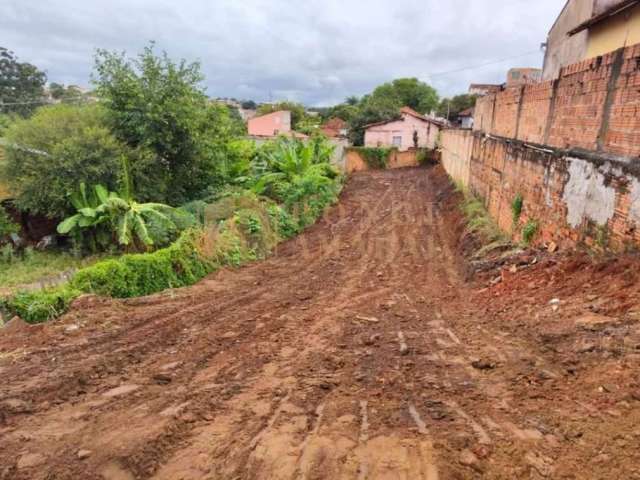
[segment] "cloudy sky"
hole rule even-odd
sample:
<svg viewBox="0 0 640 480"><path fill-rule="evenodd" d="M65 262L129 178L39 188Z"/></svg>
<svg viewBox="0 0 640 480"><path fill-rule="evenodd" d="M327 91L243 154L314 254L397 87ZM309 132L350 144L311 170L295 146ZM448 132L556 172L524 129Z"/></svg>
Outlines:
<svg viewBox="0 0 640 480"><path fill-rule="evenodd" d="M4 0L0 20L0 45L14 51L21 60L32 62L47 72L50 81L89 86L95 48L137 52L152 39L172 57L201 61L208 94L260 101L283 99L297 100L314 106L338 103L348 95L363 95L380 83L399 77L417 77L434 85L442 96L465 92L471 82L502 82L509 66L542 66L541 42L564 4L563 0L152 0Z"/></svg>

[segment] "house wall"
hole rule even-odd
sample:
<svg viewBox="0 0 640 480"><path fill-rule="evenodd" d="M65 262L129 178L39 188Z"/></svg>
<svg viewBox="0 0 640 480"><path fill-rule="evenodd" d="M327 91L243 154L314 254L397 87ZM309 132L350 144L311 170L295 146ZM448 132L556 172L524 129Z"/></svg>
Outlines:
<svg viewBox="0 0 640 480"><path fill-rule="evenodd" d="M640 245L640 169L626 163L595 154L582 154L562 150L533 148L524 143L493 137L477 132L470 135L471 149L470 155L465 131L446 130L443 134L442 164L450 175L464 184L476 195L482 199L490 214L504 231L511 233L514 239L520 240L522 227L530 220L538 222L539 232L535 239L537 243L555 241L559 246L572 247L581 243L593 246L604 246L620 251ZM518 194L523 198L523 209L518 222L514 225L511 204Z"/></svg>
<svg viewBox="0 0 640 480"><path fill-rule="evenodd" d="M291 113L288 111L278 111L273 113L249 119L247 125L248 134L258 136L271 136L283 133L287 133L291 131Z"/></svg>
<svg viewBox="0 0 640 480"><path fill-rule="evenodd" d="M365 133L364 144L366 147L389 146L393 146L393 136L401 136L401 145L397 148L403 152L414 146L413 139L414 130L418 132L418 146L421 148L434 148L440 128L437 124L422 120L411 115L403 114L403 119L379 125L372 126L366 129Z"/></svg>
<svg viewBox="0 0 640 480"><path fill-rule="evenodd" d="M591 17L594 12L594 0L569 0L562 11L548 34L542 77L542 81L551 80L557 78L561 67L577 62L585 58L587 47L588 31L583 31L570 37L566 33Z"/></svg>
<svg viewBox="0 0 640 480"><path fill-rule="evenodd" d="M586 58L592 58L606 53L621 47L640 43L640 4L590 28L587 46Z"/></svg>
<svg viewBox="0 0 640 480"><path fill-rule="evenodd" d="M480 97L476 102L474 130L509 138L561 148L580 148L618 155L634 157L640 154L640 43L591 59L585 60L562 68L558 79L537 84L506 88L501 92Z"/></svg>

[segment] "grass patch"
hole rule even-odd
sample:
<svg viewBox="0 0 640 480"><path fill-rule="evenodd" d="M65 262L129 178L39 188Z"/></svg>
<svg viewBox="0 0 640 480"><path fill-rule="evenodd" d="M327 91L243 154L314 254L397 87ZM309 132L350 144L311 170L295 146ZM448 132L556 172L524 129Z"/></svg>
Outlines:
<svg viewBox="0 0 640 480"><path fill-rule="evenodd" d="M512 214L512 219L514 227L518 224L522 212L523 206L523 199L522 194L518 193L512 202L511 206Z"/></svg>
<svg viewBox="0 0 640 480"><path fill-rule="evenodd" d="M354 150L358 152L368 166L373 169L387 169L388 164L391 153L394 149L393 148L377 147L350 147Z"/></svg>
<svg viewBox="0 0 640 480"><path fill-rule="evenodd" d="M531 219L523 226L521 234L522 236L522 240L525 245L529 245L537 234L539 229L539 225L537 220Z"/></svg>
<svg viewBox="0 0 640 480"><path fill-rule="evenodd" d="M484 245L495 244L504 245L508 243L509 239L490 216L481 200L474 195L465 187L460 183L456 181L456 190L463 195L463 200L460 207L467 220L467 229L471 232L479 236Z"/></svg>
<svg viewBox="0 0 640 480"><path fill-rule="evenodd" d="M44 278L56 276L65 271L86 267L104 258L104 256L98 256L79 258L71 254L59 252L42 252L27 249L21 256L17 256L5 246L0 252L0 289L11 288L36 282Z"/></svg>

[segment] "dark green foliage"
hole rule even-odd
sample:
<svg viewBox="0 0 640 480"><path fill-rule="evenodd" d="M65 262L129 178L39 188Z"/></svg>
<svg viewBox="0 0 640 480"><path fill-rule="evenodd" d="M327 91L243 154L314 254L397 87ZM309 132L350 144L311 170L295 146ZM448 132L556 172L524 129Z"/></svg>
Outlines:
<svg viewBox="0 0 640 480"><path fill-rule="evenodd" d="M451 120L454 120L460 112L474 106L478 97L477 95L465 94L461 94L450 98L445 98L441 100L437 110L438 117L447 118Z"/></svg>
<svg viewBox="0 0 640 480"><path fill-rule="evenodd" d="M46 74L33 65L25 62L19 62L14 53L0 46L0 113L8 114L12 113L23 116L27 116L40 106L44 96L44 86L46 82Z"/></svg>
<svg viewBox="0 0 640 480"><path fill-rule="evenodd" d="M96 58L95 79L97 90L108 113L107 118L110 126L118 138L133 148L149 149L156 154L159 160L155 165L159 191L166 192L166 197L158 196L152 200L178 205L198 197L210 186L222 183L217 177L216 165L226 156L225 147L229 138L239 133L239 122L232 120L229 110L225 105L210 104L201 85L202 77L199 63L174 62L164 53L157 57L151 44L135 59L128 59L125 55L99 50Z"/></svg>
<svg viewBox="0 0 640 480"><path fill-rule="evenodd" d="M414 78L401 78L379 86L370 94L362 97L357 105L357 111L348 119L350 140L356 145L362 145L364 140L364 130L366 125L380 121L392 120L398 118L402 107L407 106L422 114L426 113L436 107L438 103L438 94L431 86Z"/></svg>
<svg viewBox="0 0 640 480"><path fill-rule="evenodd" d="M78 271L68 285L35 292L22 292L2 301L2 307L12 314L18 315L30 322L41 322L55 318L66 311L71 301L82 293L94 293L121 298L145 295L166 289L191 285L222 265L238 266L245 262L266 256L281 239L289 238L317 219L327 206L334 201L339 190L340 178L335 176L332 188L321 189L308 198L294 204L293 213L267 199L261 199L251 192L245 191L226 196L206 208L204 229L191 229L183 233L178 240L168 247L149 253L124 255L118 258L105 260Z"/></svg>
<svg viewBox="0 0 640 480"><path fill-rule="evenodd" d="M105 125L104 112L99 106L76 106L60 104L41 108L29 119L15 121L6 132L6 141L4 174L12 189L18 208L53 218L61 218L74 211L68 196L76 191L81 183L93 184L100 183L111 189L118 188L121 156L128 156L134 165L134 181L145 191L152 190L156 183L148 152L132 150L117 140Z"/></svg>
<svg viewBox="0 0 640 480"><path fill-rule="evenodd" d="M393 148L375 147L354 147L370 168L377 169L383 169L387 168L391 153L394 149Z"/></svg>
<svg viewBox="0 0 640 480"><path fill-rule="evenodd" d="M199 248L198 243L200 236L199 231L189 231L182 235L179 240L170 246L152 253L125 255L119 258L100 262L90 267L78 271L69 285L81 292L89 292L121 298L145 295L168 288L175 288L192 284L204 276L215 268L214 262L206 258Z"/></svg>
<svg viewBox="0 0 640 480"><path fill-rule="evenodd" d="M0 242L5 237L13 233L17 233L21 227L13 221L4 208L0 205Z"/></svg>
<svg viewBox="0 0 640 480"><path fill-rule="evenodd" d="M514 226L518 224L522 212L523 206L523 199L522 194L518 193L512 202L511 206L512 214L512 218Z"/></svg>

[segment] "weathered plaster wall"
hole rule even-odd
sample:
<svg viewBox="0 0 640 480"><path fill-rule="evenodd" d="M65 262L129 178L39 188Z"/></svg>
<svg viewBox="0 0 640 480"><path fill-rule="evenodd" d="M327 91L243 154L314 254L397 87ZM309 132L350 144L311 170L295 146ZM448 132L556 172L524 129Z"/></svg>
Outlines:
<svg viewBox="0 0 640 480"><path fill-rule="evenodd" d="M401 151L405 151L414 147L413 138L414 131L418 132L418 147L423 148L434 148L438 133L440 129L437 124L421 120L411 115L403 114L402 119L380 125L375 125L367 128L365 132L364 143L365 147L393 146L393 136L401 137L401 144L397 147Z"/></svg>
<svg viewBox="0 0 640 480"><path fill-rule="evenodd" d="M577 62L586 57L588 32L584 31L570 37L566 33L591 17L594 9L594 0L570 0L565 6L548 34L543 71L543 80L551 80L557 78L561 68L566 65Z"/></svg>

